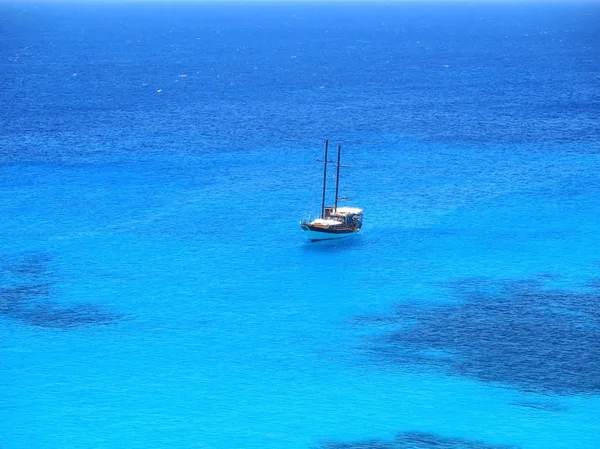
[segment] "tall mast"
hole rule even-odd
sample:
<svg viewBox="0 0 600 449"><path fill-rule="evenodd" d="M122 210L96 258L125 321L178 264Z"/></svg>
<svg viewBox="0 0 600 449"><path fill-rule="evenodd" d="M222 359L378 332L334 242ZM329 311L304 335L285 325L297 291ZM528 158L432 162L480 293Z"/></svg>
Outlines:
<svg viewBox="0 0 600 449"><path fill-rule="evenodd" d="M338 211L337 210L338 197L339 185L340 162L341 149L341 145L339 145L338 148L337 165L336 186L335 199L334 208L334 212Z"/></svg>
<svg viewBox="0 0 600 449"><path fill-rule="evenodd" d="M324 166L323 185L322 199L321 218L322 220L324 217L325 205L326 183L327 169L328 147L328 139L326 139L325 146Z"/></svg>

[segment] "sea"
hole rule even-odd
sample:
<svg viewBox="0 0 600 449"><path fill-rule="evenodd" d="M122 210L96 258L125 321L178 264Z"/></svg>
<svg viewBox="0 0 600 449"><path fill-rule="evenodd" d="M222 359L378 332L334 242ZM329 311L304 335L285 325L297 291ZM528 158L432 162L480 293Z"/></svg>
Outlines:
<svg viewBox="0 0 600 449"><path fill-rule="evenodd" d="M600 2L556 2L70 2L2 2L0 12L0 449L146 449L150 448L295 449L600 449ZM324 140L329 139L331 160L341 144L340 204L364 209L364 225L359 235L333 242L308 243L298 223L321 212ZM327 204L334 202L335 164L331 162L327 177Z"/></svg>

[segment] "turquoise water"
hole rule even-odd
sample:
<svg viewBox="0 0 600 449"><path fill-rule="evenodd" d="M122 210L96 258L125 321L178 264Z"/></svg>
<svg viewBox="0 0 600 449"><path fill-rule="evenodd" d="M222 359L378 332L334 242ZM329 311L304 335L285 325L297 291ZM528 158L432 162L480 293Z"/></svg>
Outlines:
<svg viewBox="0 0 600 449"><path fill-rule="evenodd" d="M0 446L4 448L181 447L218 448L597 448L600 441L599 289L600 161L598 153L598 71L597 6L534 6L355 6L342 12L334 5L243 6L234 13L222 6L177 5L167 12L161 5L28 6L2 5L6 51L2 116L0 256ZM362 234L346 241L309 244L298 227L299 220L320 209L322 146L326 137L344 147L341 192L366 211ZM522 43L526 31L537 30L534 47ZM394 64L394 70L383 70L376 64Z"/></svg>

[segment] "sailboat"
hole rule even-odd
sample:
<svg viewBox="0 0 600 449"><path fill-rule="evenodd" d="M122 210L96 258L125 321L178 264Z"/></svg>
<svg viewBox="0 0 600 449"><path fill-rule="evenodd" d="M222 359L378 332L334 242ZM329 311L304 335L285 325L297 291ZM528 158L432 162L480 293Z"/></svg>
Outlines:
<svg viewBox="0 0 600 449"><path fill-rule="evenodd" d="M328 140L325 141L325 150L323 176L322 204L320 217L311 221L306 220L300 221L300 227L307 235L308 239L312 242L327 240L345 238L357 234L360 230L362 226L363 210L356 207L338 207L339 180L340 170L341 144L338 148L336 170L336 177L335 200L333 206L325 206L327 175L328 153Z"/></svg>

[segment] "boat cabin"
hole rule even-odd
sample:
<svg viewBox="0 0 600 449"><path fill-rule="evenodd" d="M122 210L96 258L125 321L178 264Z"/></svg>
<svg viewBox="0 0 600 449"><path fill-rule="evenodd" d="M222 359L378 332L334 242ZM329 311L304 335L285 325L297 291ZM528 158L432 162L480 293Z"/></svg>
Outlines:
<svg viewBox="0 0 600 449"><path fill-rule="evenodd" d="M362 224L362 216L363 210L359 208L347 207L341 207L337 208L333 207L324 207L324 214L323 218L326 220L334 220L339 222L346 226L351 227L355 227L360 228Z"/></svg>

